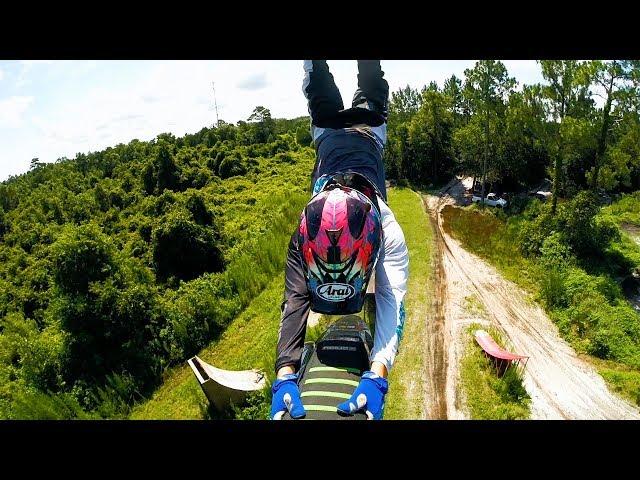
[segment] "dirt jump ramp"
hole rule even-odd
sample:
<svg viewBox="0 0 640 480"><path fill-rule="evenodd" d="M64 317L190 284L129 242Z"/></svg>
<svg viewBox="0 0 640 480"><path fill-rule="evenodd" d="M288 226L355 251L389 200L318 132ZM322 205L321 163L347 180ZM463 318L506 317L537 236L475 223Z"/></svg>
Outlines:
<svg viewBox="0 0 640 480"><path fill-rule="evenodd" d="M195 356L187 361L210 403L219 411L223 411L230 407L232 403L235 405L241 405L245 400L247 395L251 392L263 389L266 385L266 379L264 374L256 370L234 371L220 369L203 361L199 357Z"/></svg>

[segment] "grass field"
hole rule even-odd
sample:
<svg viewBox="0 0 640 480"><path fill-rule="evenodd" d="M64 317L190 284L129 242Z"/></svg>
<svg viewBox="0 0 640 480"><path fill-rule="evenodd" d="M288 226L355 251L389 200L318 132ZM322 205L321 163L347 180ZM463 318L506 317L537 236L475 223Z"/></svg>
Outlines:
<svg viewBox="0 0 640 480"><path fill-rule="evenodd" d="M425 419L424 404L424 391L421 372L424 367L424 340L427 317L431 304L431 298L433 237L433 233L429 220L418 194L410 189L398 188L389 191L389 204L404 233L409 252L409 278L407 294L405 298L406 318L404 333L395 362L389 377L389 392L387 396L384 419Z"/></svg>

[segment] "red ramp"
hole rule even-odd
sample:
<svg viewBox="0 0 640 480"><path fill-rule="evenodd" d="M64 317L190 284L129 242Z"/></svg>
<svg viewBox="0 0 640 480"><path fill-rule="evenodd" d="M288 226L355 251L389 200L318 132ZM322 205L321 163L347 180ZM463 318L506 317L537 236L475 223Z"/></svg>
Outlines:
<svg viewBox="0 0 640 480"><path fill-rule="evenodd" d="M476 330L474 334L476 341L487 355L495 361L499 374L503 374L507 367L512 363L518 363L522 360L526 360L524 363L526 367L526 361L529 357L528 356L516 354L503 349L495 341L488 332L481 330Z"/></svg>

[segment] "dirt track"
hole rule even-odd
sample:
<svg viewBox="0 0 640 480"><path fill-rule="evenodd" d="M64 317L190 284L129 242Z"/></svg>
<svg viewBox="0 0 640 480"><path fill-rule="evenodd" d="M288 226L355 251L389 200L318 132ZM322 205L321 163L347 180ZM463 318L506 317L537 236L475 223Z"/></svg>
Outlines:
<svg viewBox="0 0 640 480"><path fill-rule="evenodd" d="M524 384L532 400L531 419L639 419L640 415L637 409L609 391L605 383L592 366L579 358L574 351L559 335L557 328L538 305L532 302L529 295L516 285L506 280L492 267L476 256L468 252L444 231L440 212L445 205L459 203L463 198L464 186L458 179L447 185L440 196L424 196L424 203L430 214L435 232L438 255L435 266L436 284L433 315L428 338L429 386L428 417L456 419L468 418L459 387L458 366L464 347L463 336L466 326L473 322L495 325L505 333L516 351L530 357L524 375ZM487 313L481 315L468 309L468 298L478 298Z"/></svg>

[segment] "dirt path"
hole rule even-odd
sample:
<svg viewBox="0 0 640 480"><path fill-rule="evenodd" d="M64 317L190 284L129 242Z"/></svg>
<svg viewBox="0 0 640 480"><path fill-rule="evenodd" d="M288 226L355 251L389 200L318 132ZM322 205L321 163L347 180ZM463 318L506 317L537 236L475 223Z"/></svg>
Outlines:
<svg viewBox="0 0 640 480"><path fill-rule="evenodd" d="M504 331L516 351L530 356L524 376L524 384L532 399L531 419L640 419L638 410L609 391L605 383L592 366L579 358L574 351L559 335L557 328L538 305L532 302L528 294L515 284L506 280L492 267L476 256L468 252L443 230L440 212L445 205L463 202L464 185L459 181L452 181L439 196L424 196L424 203L432 219L436 236L440 260L436 264L436 294L434 322L431 328L432 337L429 341L429 361L433 363L431 367L431 393L430 418L462 419L468 417L463 400L460 395L458 369L460 358L464 350L463 331L470 322L494 324ZM469 312L466 306L467 299L476 296L486 309L487 315L483 316Z"/></svg>
<svg viewBox="0 0 640 480"><path fill-rule="evenodd" d="M441 236L437 234L438 226L434 216L430 214L430 219L433 230L436 250L434 269L434 288L430 320L427 325L425 351L426 360L425 364L426 368L425 397L426 401L425 410L428 419L448 419L447 408L447 397L446 393L448 356L446 346L449 342L446 336L445 301L447 297L447 284L442 263L444 245Z"/></svg>

